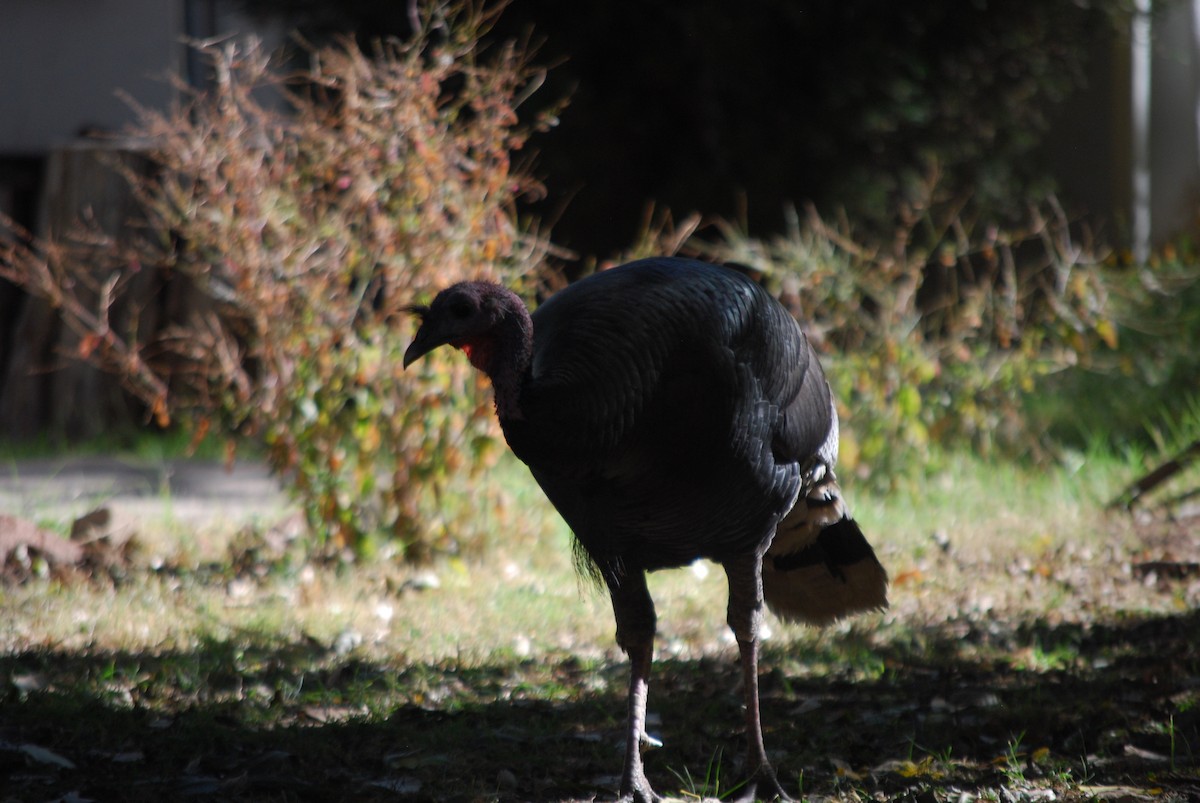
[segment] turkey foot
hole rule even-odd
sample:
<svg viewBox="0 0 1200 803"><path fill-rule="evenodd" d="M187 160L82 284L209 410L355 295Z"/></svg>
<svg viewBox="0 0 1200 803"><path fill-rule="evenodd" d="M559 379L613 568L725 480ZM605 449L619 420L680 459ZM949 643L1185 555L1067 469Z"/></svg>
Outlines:
<svg viewBox="0 0 1200 803"><path fill-rule="evenodd" d="M768 764L759 768L738 791L737 801L774 800L788 802L793 800L782 788L773 770Z"/></svg>
<svg viewBox="0 0 1200 803"><path fill-rule="evenodd" d="M618 803L658 803L663 799L653 791L643 773L639 772L636 777L628 779L628 789L624 780L622 784L622 791Z"/></svg>

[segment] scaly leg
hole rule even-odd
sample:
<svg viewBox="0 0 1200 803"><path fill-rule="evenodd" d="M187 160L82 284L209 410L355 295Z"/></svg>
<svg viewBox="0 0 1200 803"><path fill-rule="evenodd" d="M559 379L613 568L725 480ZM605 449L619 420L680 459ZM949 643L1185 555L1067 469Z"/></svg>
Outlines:
<svg viewBox="0 0 1200 803"><path fill-rule="evenodd" d="M764 605L761 576L761 558L754 554L728 561L725 565L729 587L728 622L738 642L743 678L747 747L747 784L743 795L745 799L776 799L787 801L792 800L783 790L766 755L762 733L758 689L758 631Z"/></svg>
<svg viewBox="0 0 1200 803"><path fill-rule="evenodd" d="M656 627L656 616L653 603L648 591L644 573L638 571L635 575L626 574L608 581L617 627L616 637L618 645L629 655L631 672L628 700L628 718L625 760L620 789L620 800L624 803L652 803L660 800L645 777L641 751L644 738L649 677L653 658L653 643Z"/></svg>

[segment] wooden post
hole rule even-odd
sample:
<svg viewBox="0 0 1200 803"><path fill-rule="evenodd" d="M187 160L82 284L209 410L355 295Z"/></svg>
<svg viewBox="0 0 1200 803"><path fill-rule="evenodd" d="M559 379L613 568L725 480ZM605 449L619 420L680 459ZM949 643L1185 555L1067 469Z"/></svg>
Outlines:
<svg viewBox="0 0 1200 803"><path fill-rule="evenodd" d="M0 367L0 436L23 440L43 433L54 440L75 440L92 438L115 429L130 428L141 423L144 415L138 405L122 390L116 378L78 359L79 336L60 321L54 310L38 298L26 297L20 310L7 365ZM54 150L48 157L39 218L35 234L44 239L62 238L85 221L95 229L120 241L138 218L138 207L126 179L117 168L117 164L144 174L153 168L142 147L125 141L86 140ZM158 307L150 300L156 292L159 279L151 269L138 276L123 301L126 310L113 309L115 322L134 305L150 313ZM96 269L111 270L110 264Z"/></svg>

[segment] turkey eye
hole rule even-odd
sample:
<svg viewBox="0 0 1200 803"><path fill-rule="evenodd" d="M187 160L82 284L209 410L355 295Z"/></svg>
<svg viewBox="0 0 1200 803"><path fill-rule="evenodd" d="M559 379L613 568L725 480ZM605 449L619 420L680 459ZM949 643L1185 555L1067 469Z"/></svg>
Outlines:
<svg viewBox="0 0 1200 803"><path fill-rule="evenodd" d="M464 319L470 316L473 312L473 308L471 304L465 301L459 301L451 305L450 312L453 317L460 319Z"/></svg>

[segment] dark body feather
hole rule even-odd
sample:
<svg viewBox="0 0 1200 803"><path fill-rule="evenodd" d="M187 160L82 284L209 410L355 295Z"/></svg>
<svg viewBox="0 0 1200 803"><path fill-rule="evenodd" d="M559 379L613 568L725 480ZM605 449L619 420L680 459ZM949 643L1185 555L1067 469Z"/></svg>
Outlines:
<svg viewBox="0 0 1200 803"><path fill-rule="evenodd" d="M802 463L820 450L831 426L828 388L799 325L760 287L735 270L685 260L655 260L635 263L598 274L561 290L533 314L534 339L530 375L520 394L520 419L499 419L510 447L523 460L604 575L619 574L625 566L645 570L679 566L702 556L722 563L729 555L765 550L764 539L793 504L801 486Z"/></svg>

